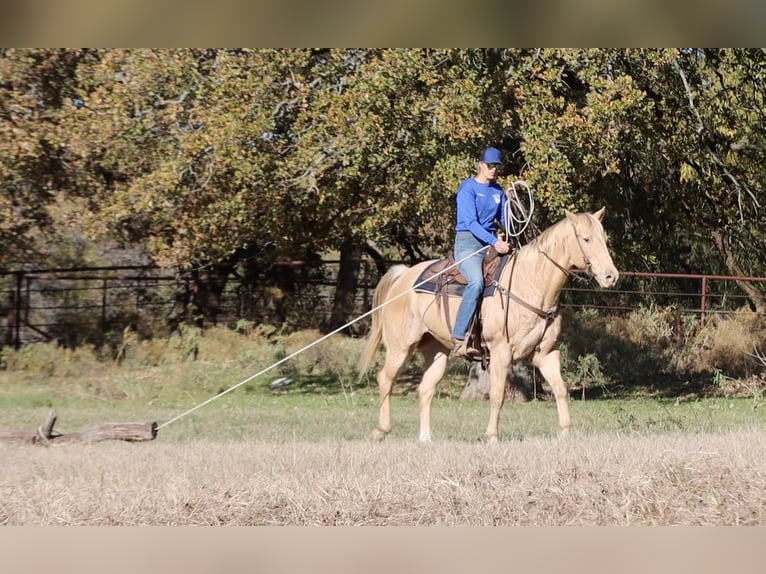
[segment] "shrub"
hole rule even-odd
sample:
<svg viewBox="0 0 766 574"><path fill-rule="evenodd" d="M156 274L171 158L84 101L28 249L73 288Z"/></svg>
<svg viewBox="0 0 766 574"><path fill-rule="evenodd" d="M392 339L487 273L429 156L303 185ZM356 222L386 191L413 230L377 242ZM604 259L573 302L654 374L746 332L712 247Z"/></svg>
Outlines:
<svg viewBox="0 0 766 574"><path fill-rule="evenodd" d="M630 313L622 323L622 335L630 342L638 347L655 349L667 347L672 341L674 320L672 308L661 308L652 306L648 308L642 307Z"/></svg>
<svg viewBox="0 0 766 574"><path fill-rule="evenodd" d="M699 333L692 346L697 350L699 361L697 369L702 372L719 372L731 377L749 377L757 367L753 360L754 349L761 348L766 341L766 320L748 310L739 310L735 314L727 316L716 316L710 319Z"/></svg>
<svg viewBox="0 0 766 574"><path fill-rule="evenodd" d="M69 376L78 374L84 369L95 367L99 365L99 359L94 347L89 345L83 345L74 349L65 348L54 342L40 342L26 345L17 350L7 347L2 350L2 363L5 369L9 371L24 372L43 375L48 377L61 376Z"/></svg>
<svg viewBox="0 0 766 574"><path fill-rule="evenodd" d="M204 330L182 324L170 337L144 339L138 331L126 327L109 346L100 350L91 345L83 345L70 349L52 342L28 344L17 351L7 346L0 355L0 364L4 370L58 377L89 375L103 379L105 373L125 379L125 395L133 379L129 369L159 369L141 375L158 379L164 388L175 383L180 390L191 387L217 389L244 374L256 373L299 351L303 351L281 364L264 382L278 375L300 377L305 388L320 384L328 389L350 388L357 379L356 364L366 341L340 333L319 342L324 335L315 328L287 333L246 321L240 321L235 328L215 327ZM766 351L766 319L745 309L728 316L710 316L702 326L698 314L681 315L672 309L650 308L619 316L567 309L561 343L562 369L565 378L574 388L611 390L607 386L617 383L624 388L639 385L669 392L691 380L714 394L755 396L755 390L764 388L766 361L758 360L756 353ZM457 383L462 387L467 378L468 364L461 361L451 361L445 385ZM417 353L402 373L401 383L416 385L423 365ZM373 385L375 368L366 381Z"/></svg>
<svg viewBox="0 0 766 574"><path fill-rule="evenodd" d="M294 332L283 337L280 341L284 348L285 357L311 345L309 348L292 358L283 370L289 374L310 375L330 375L342 380L352 380L356 374L356 364L366 341L338 334L332 337L315 344L323 335L318 331L313 329Z"/></svg>

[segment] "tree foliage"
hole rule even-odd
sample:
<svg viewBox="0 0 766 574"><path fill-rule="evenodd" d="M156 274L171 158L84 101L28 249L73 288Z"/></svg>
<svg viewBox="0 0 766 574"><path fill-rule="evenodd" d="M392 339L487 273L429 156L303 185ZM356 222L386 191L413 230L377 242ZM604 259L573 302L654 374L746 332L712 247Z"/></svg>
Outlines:
<svg viewBox="0 0 766 574"><path fill-rule="evenodd" d="M0 52L0 251L6 266L44 255L52 238L39 229L68 225L95 239L107 237L141 247L161 266L185 268L236 263L246 258L264 265L309 253L377 251L391 257L418 259L445 254L451 248L455 191L460 180L473 172L478 152L488 144L502 147L508 160L505 178L527 180L535 192L538 226L550 224L566 209L608 209L607 225L620 268L758 274L764 265L764 106L766 53L753 49L195 49L7 50ZM52 208L64 198L74 206L65 219L51 217Z"/></svg>

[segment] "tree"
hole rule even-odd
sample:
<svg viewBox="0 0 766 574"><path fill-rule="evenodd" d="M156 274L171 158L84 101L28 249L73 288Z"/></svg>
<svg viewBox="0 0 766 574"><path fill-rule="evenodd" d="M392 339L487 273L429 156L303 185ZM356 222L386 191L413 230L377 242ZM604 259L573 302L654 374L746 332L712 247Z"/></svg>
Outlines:
<svg viewBox="0 0 766 574"><path fill-rule="evenodd" d="M615 258L621 268L754 274L766 263L764 229L763 105L766 54L761 50L725 49L353 49L5 50L0 53L0 173L5 191L0 198L0 248L6 263L40 257L71 229L141 247L156 263L169 268L204 271L221 287L236 268L266 269L283 259L338 253L341 265L330 328L343 324L352 312L361 252L411 261L444 255L451 249L455 191L461 179L472 174L476 155L486 144L501 147L508 159L507 177L524 177L536 195L535 224L544 228L570 209L609 208L605 226L613 234ZM763 310L762 293L749 289L753 306Z"/></svg>
<svg viewBox="0 0 766 574"><path fill-rule="evenodd" d="M361 249L373 242L380 247L402 250L414 259L424 259L432 253L445 253L451 244L453 223L453 195L459 181L472 172L472 159L487 142L500 139L500 91L494 89L487 52L451 50L332 50L321 53L304 81L314 84L307 105L298 113L294 126L296 145L290 156L291 163L300 167L302 174L290 182L295 208L309 211L307 225L319 250L339 250L341 263L340 276L330 328L340 326L351 314ZM489 122L477 119L498 110L498 119Z"/></svg>
<svg viewBox="0 0 766 574"><path fill-rule="evenodd" d="M75 184L74 174L67 167L66 143L60 136L58 121L62 110L73 109L78 103L73 97L76 90L76 69L82 61L90 57L90 52L82 50L48 49L30 50L3 49L0 53L0 180L2 188L0 195L0 266L23 264L41 260L44 256L44 248L39 241L39 237L51 222L47 208L60 191L69 191Z"/></svg>
<svg viewBox="0 0 766 574"><path fill-rule="evenodd" d="M608 206L614 217L606 219L606 227L619 232L620 242L615 248L620 266L662 271L727 272L734 275L753 274L763 266L763 161L763 140L764 52L759 50L542 50L528 53L513 81L522 131L521 150L529 167L525 174L537 192L548 218L565 208ZM763 295L742 282L757 309L764 309Z"/></svg>

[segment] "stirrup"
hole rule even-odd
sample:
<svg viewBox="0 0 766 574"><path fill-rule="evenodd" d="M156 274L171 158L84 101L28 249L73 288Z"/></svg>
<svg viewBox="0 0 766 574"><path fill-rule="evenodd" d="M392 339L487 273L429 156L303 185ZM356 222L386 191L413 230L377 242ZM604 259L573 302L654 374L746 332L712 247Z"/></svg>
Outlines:
<svg viewBox="0 0 766 574"><path fill-rule="evenodd" d="M481 360L481 351L473 347L468 347L466 340L453 339L454 342L450 357L461 357L471 361L477 361Z"/></svg>

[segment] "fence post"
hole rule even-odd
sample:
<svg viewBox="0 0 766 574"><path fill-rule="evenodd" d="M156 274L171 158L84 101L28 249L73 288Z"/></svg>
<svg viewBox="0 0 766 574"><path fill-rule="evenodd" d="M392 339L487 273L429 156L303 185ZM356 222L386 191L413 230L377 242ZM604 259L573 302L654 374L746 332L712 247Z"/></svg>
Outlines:
<svg viewBox="0 0 766 574"><path fill-rule="evenodd" d="M15 273L16 277L16 288L14 298L15 309L14 311L15 315L14 320L14 347L16 350L20 349L21 344L20 335L21 313L21 302L22 298L21 296L23 277L24 271L18 271Z"/></svg>
<svg viewBox="0 0 766 574"><path fill-rule="evenodd" d="M701 281L701 305L700 324L700 328L704 325L706 306L707 279L707 276L703 275Z"/></svg>
<svg viewBox="0 0 766 574"><path fill-rule="evenodd" d="M371 278L370 265L368 260L364 258L363 263L363 310L367 311L366 310L372 306L369 300L370 282Z"/></svg>
<svg viewBox="0 0 766 574"><path fill-rule="evenodd" d="M101 327L102 335L106 327L107 321L107 310L106 312L107 304L107 284L108 280L105 276L102 280L102 290L101 313Z"/></svg>

